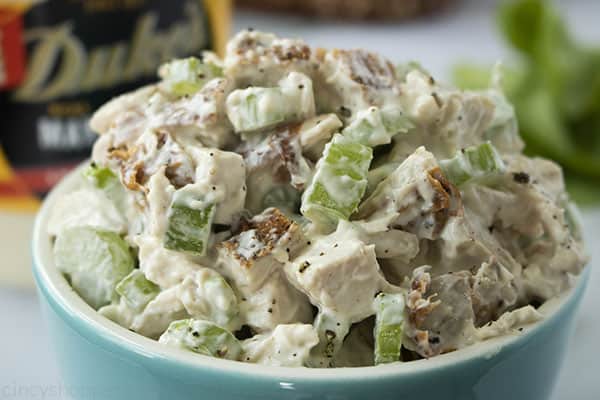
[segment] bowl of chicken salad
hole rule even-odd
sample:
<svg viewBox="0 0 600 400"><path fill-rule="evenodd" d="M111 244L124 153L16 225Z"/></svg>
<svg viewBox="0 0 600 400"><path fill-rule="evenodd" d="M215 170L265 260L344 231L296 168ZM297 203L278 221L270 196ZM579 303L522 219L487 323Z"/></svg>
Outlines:
<svg viewBox="0 0 600 400"><path fill-rule="evenodd" d="M223 59L209 52L197 57L173 60L159 67L159 82L113 99L96 111L89 124L98 136L89 160L63 180L45 200L34 230L34 275L64 380L73 398L230 399L548 399L561 364L588 272L579 214L565 190L561 168L551 161L524 155L514 111L500 90L500 69L486 91L462 91L437 81L416 62L397 65L369 51L312 48L302 41L247 29L231 39Z"/></svg>

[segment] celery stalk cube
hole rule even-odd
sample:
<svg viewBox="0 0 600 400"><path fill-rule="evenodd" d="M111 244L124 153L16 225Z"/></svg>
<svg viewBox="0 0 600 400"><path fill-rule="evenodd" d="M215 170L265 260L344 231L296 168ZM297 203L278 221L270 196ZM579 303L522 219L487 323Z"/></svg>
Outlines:
<svg viewBox="0 0 600 400"><path fill-rule="evenodd" d="M57 268L67 275L74 290L91 306L97 309L111 302L116 297L115 286L134 269L134 259L126 242L117 233L101 231L88 227L78 227L63 230L57 237L54 247L54 257Z"/></svg>
<svg viewBox="0 0 600 400"><path fill-rule="evenodd" d="M404 299L402 294L392 294L380 293L375 299L374 303L376 314L376 321L374 330L375 346L374 350L375 354L375 364L379 364L399 361L402 343L404 311Z"/></svg>
<svg viewBox="0 0 600 400"><path fill-rule="evenodd" d="M215 207L211 205L201 209L194 209L182 204L174 203L171 207L168 214L168 226L164 240L164 246L168 249L200 255L204 255L206 251L211 231L211 226L215 211Z"/></svg>
<svg viewBox="0 0 600 400"><path fill-rule="evenodd" d="M440 160L439 165L447 179L451 181L453 184L458 186L475 179L486 178L495 174L503 172L505 168L504 163L499 154L490 142L486 142L479 145L466 148L458 152L453 158L445 160Z"/></svg>
<svg viewBox="0 0 600 400"><path fill-rule="evenodd" d="M301 209L302 214L316 224L334 228L339 219L348 219L357 208L366 190L368 169L372 158L372 149L338 134L326 146L322 157L317 164L315 174L311 183L303 195Z"/></svg>
<svg viewBox="0 0 600 400"><path fill-rule="evenodd" d="M208 80L218 77L223 75L221 68L214 64L208 62L204 62L197 58L193 57L174 60L162 65L159 70L159 74L166 85L167 89L174 94L179 96L190 95L195 93L201 89Z"/></svg>
<svg viewBox="0 0 600 400"><path fill-rule="evenodd" d="M164 333L159 337L159 342L167 345L181 348L204 355L233 360L238 360L242 352L242 348L240 343L232 333L223 328L208 321L195 319L186 319L172 322Z"/></svg>
<svg viewBox="0 0 600 400"><path fill-rule="evenodd" d="M141 310L153 299L157 296L160 291L159 287L151 281L147 280L143 272L138 269L135 269L118 283L116 287L116 292L123 297L130 307L137 311Z"/></svg>

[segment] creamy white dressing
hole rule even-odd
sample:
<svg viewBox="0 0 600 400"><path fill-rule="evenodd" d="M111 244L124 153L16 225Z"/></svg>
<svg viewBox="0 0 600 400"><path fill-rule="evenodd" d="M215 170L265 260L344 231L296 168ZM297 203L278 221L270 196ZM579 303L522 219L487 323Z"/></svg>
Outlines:
<svg viewBox="0 0 600 400"><path fill-rule="evenodd" d="M303 153L312 160L318 160L322 153L326 144L331 138L343 125L342 123L336 114L326 114L324 115L319 115L303 122L299 129L300 144L301 144Z"/></svg>
<svg viewBox="0 0 600 400"><path fill-rule="evenodd" d="M255 230L250 230L242 232L239 236L238 249L238 254L242 257L248 260L255 258L265 247L265 246L261 241L257 239Z"/></svg>
<svg viewBox="0 0 600 400"><path fill-rule="evenodd" d="M275 366L298 367L304 366L309 355L310 349L316 345L319 341L318 336L313 326L309 324L280 324L271 333L257 335L243 342L243 346L245 361L267 365Z"/></svg>
<svg viewBox="0 0 600 400"><path fill-rule="evenodd" d="M205 205L212 204L216 206L214 222L220 224L230 224L235 216L243 210L246 193L246 175L245 162L239 154L232 152L209 148L195 147L187 149L196 166L194 183L182 189L188 193L189 197L201 202Z"/></svg>
<svg viewBox="0 0 600 400"><path fill-rule="evenodd" d="M434 223L430 223L432 216L434 199L439 189L432 186L432 181L428 175L433 170L438 167L437 163L433 155L421 147L405 160L398 168L379 184L373 193L364 201L359 209L358 216L371 224L382 223L381 219L386 223L388 228L394 226L416 234L420 237L432 239L436 236L436 227Z"/></svg>
<svg viewBox="0 0 600 400"><path fill-rule="evenodd" d="M478 329L476 334L479 340L484 340L499 336L518 332L518 328L540 321L544 316L534 308L529 305L504 314L497 320L490 323Z"/></svg>
<svg viewBox="0 0 600 400"><path fill-rule="evenodd" d="M292 284L307 295L316 307L329 309L341 318L353 322L357 322L373 314L371 302L377 292L390 286L385 280L382 275L377 262L373 245L368 245L343 231L338 231L333 234L317 239L294 259L285 265L285 272Z"/></svg>
<svg viewBox="0 0 600 400"><path fill-rule="evenodd" d="M173 287L163 291L155 298L149 302L142 312L134 317L129 328L143 335L153 338L158 338L167 328L172 321L186 318L189 316L183 304L177 295L177 287Z"/></svg>
<svg viewBox="0 0 600 400"><path fill-rule="evenodd" d="M233 291L220 274L208 268L202 268L187 275L185 279L177 286L176 293L177 298L181 301L187 312L191 317L215 322L218 325L231 331L235 331L241 327L241 320L239 312L238 300Z"/></svg>
<svg viewBox="0 0 600 400"><path fill-rule="evenodd" d="M170 345L194 344L188 332L165 333L170 323L191 317L189 326L218 327L219 339L227 338L238 351L214 356L276 366L345 367L374 365L374 299L381 292L405 298L386 310L377 310L378 317L402 326L402 357L431 357L493 337L514 334L543 315L530 305L551 299L568 290L587 259L559 167L550 161L524 157L514 111L497 85L485 91L461 91L439 83L422 70L396 71L388 60L363 50L313 50L300 40L279 38L273 34L245 31L232 38L222 61L214 53L205 56L219 77L207 81L187 69L176 76L193 89L186 95L178 95L168 79L114 99L96 111L90 126L100 134L91 156L97 168L107 168L120 180L106 187L87 181L58 201L47 230L57 237L73 228L86 227L112 234L112 240L135 254L136 277L151 294L148 304L133 309L112 285L110 257L100 261L98 277L67 271L74 289L104 287L112 301L98 312L128 329ZM455 185L439 167L441 160L455 157L463 148L488 142L499 152L506 168L492 176ZM363 152L358 166L341 144L330 158L329 149L338 142ZM318 182L329 195L310 203ZM85 242L75 248L76 257L86 257ZM326 225L318 218L332 218Z"/></svg>

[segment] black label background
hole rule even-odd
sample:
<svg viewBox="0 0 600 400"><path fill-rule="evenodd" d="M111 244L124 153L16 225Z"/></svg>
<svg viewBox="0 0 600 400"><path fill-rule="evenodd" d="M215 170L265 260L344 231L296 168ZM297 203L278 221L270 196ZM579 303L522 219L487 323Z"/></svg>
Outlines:
<svg viewBox="0 0 600 400"><path fill-rule="evenodd" d="M107 89L92 91L71 96L67 96L40 103L22 103L12 100L9 92L0 93L0 143L11 164L16 168L45 166L67 164L89 157L90 148L75 152L40 150L37 145L37 120L46 114L48 104L57 101L84 100L90 104L92 112L108 100L115 96L156 80L156 74ZM83 10L79 3L72 0L48 0L47 2L35 7L25 15L25 30L37 26L44 27L57 25L66 20L74 20L73 33L84 45L87 51L100 45L109 45L119 41L130 42L136 22L141 15L152 10L159 14L158 29L164 29L185 18L184 11L185 0L147 0L143 6L131 11L88 13ZM209 25L204 12L204 27L210 44ZM195 0L201 6L201 0ZM177 56L185 56L190 54L181 54ZM32 49L29 45L28 52Z"/></svg>

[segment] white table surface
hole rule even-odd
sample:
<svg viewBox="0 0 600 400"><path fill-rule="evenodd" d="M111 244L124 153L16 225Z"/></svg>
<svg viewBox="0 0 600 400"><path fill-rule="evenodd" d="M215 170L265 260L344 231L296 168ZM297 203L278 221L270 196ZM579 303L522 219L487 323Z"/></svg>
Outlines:
<svg viewBox="0 0 600 400"><path fill-rule="evenodd" d="M252 13L238 13L234 21L235 30L250 27L303 38L311 44L328 47L363 47L378 51L394 61L418 60L438 78L446 78L451 64L460 59L491 63L496 60L510 58L497 33L490 9L494 2L469 0L463 6L441 17L398 25L350 24L334 23ZM52 388L59 388L61 383L34 292L0 286L0 399L57 399L50 396ZM596 361L600 355L600 311L600 271L594 267L577 321L577 327L552 400L600 400L600 383ZM577 35L584 39L600 43L600 0L562 0L560 4ZM597 238L600 234L600 209L584 211L586 235L593 266L600 257L600 249Z"/></svg>

